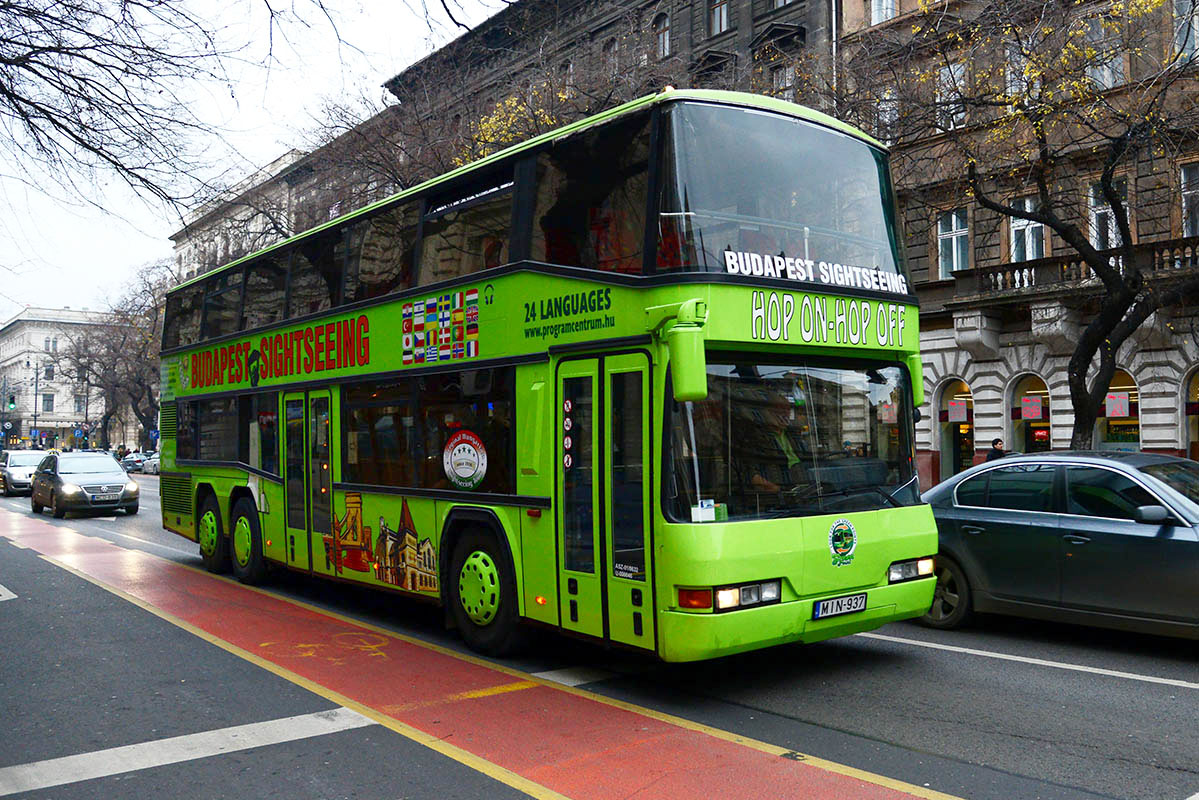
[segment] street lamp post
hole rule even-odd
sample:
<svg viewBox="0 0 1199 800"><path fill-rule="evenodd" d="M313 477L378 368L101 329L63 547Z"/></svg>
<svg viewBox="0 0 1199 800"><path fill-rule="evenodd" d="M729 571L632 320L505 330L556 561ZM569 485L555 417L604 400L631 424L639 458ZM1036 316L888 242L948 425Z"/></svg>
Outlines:
<svg viewBox="0 0 1199 800"><path fill-rule="evenodd" d="M40 366L35 360L34 365L34 392L32 418L33 422L31 430L35 432L37 431L39 392ZM31 441L31 445L36 448L36 442Z"/></svg>

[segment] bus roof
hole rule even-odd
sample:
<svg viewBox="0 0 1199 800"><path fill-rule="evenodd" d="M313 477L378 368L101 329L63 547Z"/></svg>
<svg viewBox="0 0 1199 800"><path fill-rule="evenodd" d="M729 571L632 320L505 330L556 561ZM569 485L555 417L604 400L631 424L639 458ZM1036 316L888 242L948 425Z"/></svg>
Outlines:
<svg viewBox="0 0 1199 800"><path fill-rule="evenodd" d="M673 101L696 100L772 111L812 122L850 136L878 149L887 150L883 144L861 131L835 118L810 108L763 95L719 90L668 89L642 97L510 146L480 159L319 225L197 276L174 287L168 293L185 288L221 272L320 232L343 224L352 219L461 176L487 167L508 157L638 110Z"/></svg>

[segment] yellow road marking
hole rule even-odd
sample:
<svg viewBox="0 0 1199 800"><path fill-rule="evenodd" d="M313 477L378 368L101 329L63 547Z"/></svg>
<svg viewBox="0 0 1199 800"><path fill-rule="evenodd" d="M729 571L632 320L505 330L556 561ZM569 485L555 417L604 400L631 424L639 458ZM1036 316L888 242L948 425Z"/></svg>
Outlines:
<svg viewBox="0 0 1199 800"><path fill-rule="evenodd" d="M451 695L446 700L456 701L481 698L538 687L542 684L535 681L529 680L499 685L483 689L473 690Z"/></svg>
<svg viewBox="0 0 1199 800"><path fill-rule="evenodd" d="M170 561L176 565L301 608L366 629L403 642L502 673L518 679L568 693L685 729L744 746L772 755L796 760L835 773L928 800L963 800L956 796L806 754L684 718L552 681L481 658L429 642L299 600L288 598L258 587L248 586L227 577L213 574L193 566ZM477 762L489 768L476 767L479 771L538 797L562 797L550 790L474 755L445 744L420 731L393 720L336 693L212 636L188 623L73 569L43 554L41 557L166 619L225 649L336 702L359 711L416 741L437 743L437 751L450 755L442 746L462 754L449 756L473 767ZM499 772L537 788L537 792L497 776ZM148 552L140 551L151 557L167 560Z"/></svg>

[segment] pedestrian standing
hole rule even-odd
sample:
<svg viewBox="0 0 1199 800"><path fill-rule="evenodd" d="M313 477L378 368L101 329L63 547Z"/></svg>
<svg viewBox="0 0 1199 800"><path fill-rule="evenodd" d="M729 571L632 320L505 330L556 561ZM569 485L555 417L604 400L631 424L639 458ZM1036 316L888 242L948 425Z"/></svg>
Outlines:
<svg viewBox="0 0 1199 800"><path fill-rule="evenodd" d="M1004 457L1006 453L1003 448L1003 440L1000 438L994 438L991 443L991 448L986 457L987 462L993 461Z"/></svg>

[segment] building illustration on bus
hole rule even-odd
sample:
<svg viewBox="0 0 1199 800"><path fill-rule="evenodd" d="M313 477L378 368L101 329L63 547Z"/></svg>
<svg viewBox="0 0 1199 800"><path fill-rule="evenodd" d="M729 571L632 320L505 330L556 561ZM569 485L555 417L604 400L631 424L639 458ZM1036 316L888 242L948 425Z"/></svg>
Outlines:
<svg viewBox="0 0 1199 800"><path fill-rule="evenodd" d="M161 489L164 527L197 542L206 567L253 583L275 566L437 601L471 647L491 655L512 652L529 624L541 624L684 662L790 642L814 642L921 615L932 603L937 533L929 507L920 503L914 460L913 408L923 401L916 301L904 273L885 149L863 134L823 114L770 98L724 92L667 90L522 143L183 284L168 294L164 332Z"/></svg>

